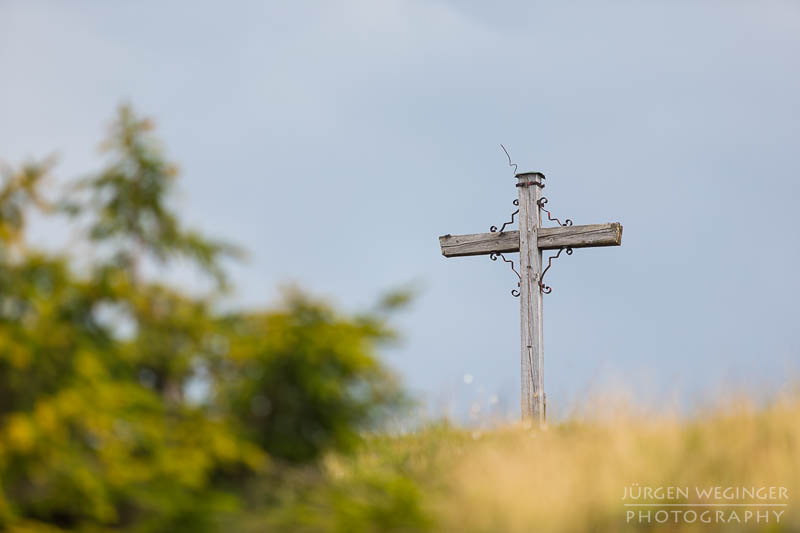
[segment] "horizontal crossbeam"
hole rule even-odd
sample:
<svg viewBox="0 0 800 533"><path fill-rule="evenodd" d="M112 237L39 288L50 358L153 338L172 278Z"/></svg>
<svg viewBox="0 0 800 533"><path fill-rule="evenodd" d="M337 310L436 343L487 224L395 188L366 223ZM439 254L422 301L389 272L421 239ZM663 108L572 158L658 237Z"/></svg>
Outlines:
<svg viewBox="0 0 800 533"><path fill-rule="evenodd" d="M566 247L575 248L617 246L621 245L622 227L621 223L607 223L601 224L541 228L538 233L537 243L539 248L543 250ZM501 233L497 232L489 233L458 235L446 235L439 237L442 253L446 257L458 257L502 253L519 252L519 231L508 231Z"/></svg>

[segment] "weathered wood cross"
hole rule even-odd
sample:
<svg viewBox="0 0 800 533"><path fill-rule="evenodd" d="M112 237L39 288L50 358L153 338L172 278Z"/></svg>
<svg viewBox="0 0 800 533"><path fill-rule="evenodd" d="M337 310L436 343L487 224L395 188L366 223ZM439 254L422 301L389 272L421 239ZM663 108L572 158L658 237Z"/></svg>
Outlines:
<svg viewBox="0 0 800 533"><path fill-rule="evenodd" d="M498 231L493 226L490 233L459 235L444 235L439 238L442 252L445 257L488 255L494 260L498 255L508 262L502 254L520 251L520 291L512 291L515 296L521 296L521 407L523 420L543 425L546 418L546 400L544 392L543 367L542 297L551 289L541 281L550 264L542 271L542 250L558 250L557 258L563 250L570 254L573 248L616 246L621 244L622 227L620 223L613 223L573 226L568 218L563 224L552 216L544 207L547 200L542 194L545 176L537 172L516 173L519 198L515 203L518 207L520 231L504 231L506 224ZM548 219L559 223L558 227L542 228L542 211L546 211Z"/></svg>

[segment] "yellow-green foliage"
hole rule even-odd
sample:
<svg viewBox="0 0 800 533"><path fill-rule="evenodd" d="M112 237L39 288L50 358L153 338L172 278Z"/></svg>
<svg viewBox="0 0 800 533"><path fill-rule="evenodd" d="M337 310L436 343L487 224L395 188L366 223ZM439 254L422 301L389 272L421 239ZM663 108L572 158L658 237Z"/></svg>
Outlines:
<svg viewBox="0 0 800 533"><path fill-rule="evenodd" d="M398 300L394 297L364 316L347 316L300 294L292 294L278 308L221 311L218 304L227 286L221 259L236 249L184 228L167 201L177 170L164 159L147 122L124 107L110 130L105 167L55 194L42 186L53 163L26 165L20 172L4 168L0 185L0 531L86 531L185 532L218 531L245 516L264 516L274 522L294 507L282 505L287 491L302 499L296 471L309 472L313 479L324 480L318 460L326 453L352 451L360 442L360 431L373 425L383 412L400 406L403 398L393 378L375 356L375 344L392 336L385 324L386 313ZM26 240L27 222L33 210L58 219L71 232L71 247L59 253L39 251ZM201 294L160 282L151 273L159 266L170 266L176 257L210 275L210 290ZM391 478L380 478L369 488L385 492L389 510L409 499ZM372 507L361 516L342 515L341 522L386 522ZM409 506L417 505L412 492Z"/></svg>

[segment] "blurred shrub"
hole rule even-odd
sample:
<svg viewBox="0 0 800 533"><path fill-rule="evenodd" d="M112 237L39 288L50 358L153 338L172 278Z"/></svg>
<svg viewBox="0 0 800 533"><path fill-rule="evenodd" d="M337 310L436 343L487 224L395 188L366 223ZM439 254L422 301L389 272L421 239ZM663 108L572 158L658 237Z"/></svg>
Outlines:
<svg viewBox="0 0 800 533"><path fill-rule="evenodd" d="M337 315L332 309L294 293L288 297L284 310L248 315L238 321L229 356L232 366L229 379L220 380L233 411L251 437L273 456L296 462L314 459L327 450L350 451L359 440L358 429L378 416L385 407L397 405L403 398L393 379L372 355L374 342L385 337L387 333L373 323L353 321Z"/></svg>
<svg viewBox="0 0 800 533"><path fill-rule="evenodd" d="M20 172L5 168L0 193L0 531L217 531L242 517L255 516L263 524L282 515L284 528L300 527L303 514L285 500L286 493L301 499L306 489L296 472L310 473L316 493L328 486L331 505L344 510L330 524L346 524L346 529L390 526L395 514L404 520L419 498L409 480L381 477L360 483L382 505L348 503L350 489L331 483L319 459L328 452L351 452L381 413L402 405L402 395L394 379L375 357L376 343L391 337L381 312L351 318L295 292L281 309L221 313L217 304L227 287L223 258L239 254L237 248L185 228L168 204L177 169L166 161L150 132L152 124L123 107L106 140L107 164L101 171L68 185L60 195L46 196L44 186L53 162L26 165ZM26 231L32 212L62 219L79 238L63 253L48 253L29 246ZM206 293L198 295L157 281L147 273L178 258L195 265L213 281Z"/></svg>

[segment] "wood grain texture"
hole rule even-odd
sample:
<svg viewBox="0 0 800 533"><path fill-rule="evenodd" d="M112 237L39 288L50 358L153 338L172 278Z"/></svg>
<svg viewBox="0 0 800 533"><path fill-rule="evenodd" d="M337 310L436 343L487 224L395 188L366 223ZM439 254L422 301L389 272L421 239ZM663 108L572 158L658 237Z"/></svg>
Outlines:
<svg viewBox="0 0 800 533"><path fill-rule="evenodd" d="M598 224L548 228L539 228L537 243L539 249L544 250L565 247L577 248L615 246L621 245L622 227L621 223ZM519 251L519 231L509 231L502 233L489 233L454 235L446 235L439 237L442 254L446 257L457 257L481 255L487 255L491 253L510 253Z"/></svg>
<svg viewBox="0 0 800 533"><path fill-rule="evenodd" d="M539 285L542 269L542 254L537 243L538 235L541 225L541 214L537 203L541 196L541 189L532 182L541 182L543 175L536 173L517 173L519 197L520 217L519 228L520 269L521 279L520 283L521 363L521 407L523 420L540 425L545 424L544 401L542 306L542 293Z"/></svg>
<svg viewBox="0 0 800 533"><path fill-rule="evenodd" d="M563 247L579 248L615 246L621 245L622 227L621 223L607 223L603 224L597 224L550 228L542 228L538 235L538 246L540 250L557 249Z"/></svg>
<svg viewBox="0 0 800 533"><path fill-rule="evenodd" d="M519 231L508 231L503 233L490 233L455 235L446 235L439 237L442 254L446 257L456 257L480 255L487 255L491 253L506 253L519 251Z"/></svg>

